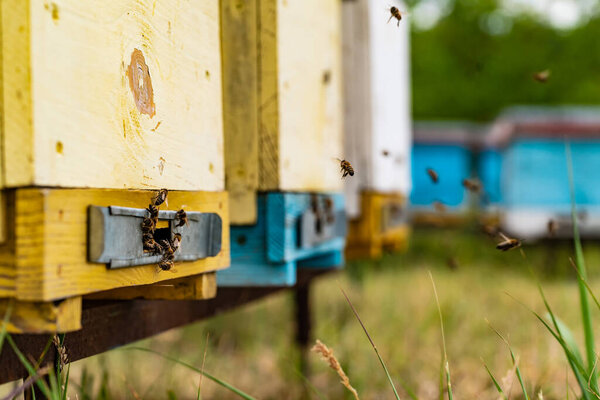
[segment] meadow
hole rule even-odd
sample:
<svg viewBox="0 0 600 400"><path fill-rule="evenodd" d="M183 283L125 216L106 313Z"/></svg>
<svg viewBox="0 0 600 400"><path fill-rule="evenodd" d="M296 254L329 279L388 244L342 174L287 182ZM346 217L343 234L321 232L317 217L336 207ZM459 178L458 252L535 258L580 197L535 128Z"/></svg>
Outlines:
<svg viewBox="0 0 600 400"><path fill-rule="evenodd" d="M441 362L442 358L439 318L428 271L432 273L437 286L444 322L453 393L456 398L498 398L498 393L484 367L483 360L513 399L523 398L507 347L492 330L486 321L509 339L530 397L537 398L540 389L545 399L575 398L579 390L561 348L530 311L517 301L544 315L543 304L528 267L529 262L541 282L554 311L572 330L579 343L583 342L576 273L567 260L572 254L572 243L559 241L525 244L526 261L518 250L501 253L494 248L494 241L474 228L460 229L417 229L412 233L410 250L406 254L386 255L381 261L348 263L347 270L318 279L311 290L314 319L314 335L332 349L362 399L385 399L394 398L386 377L365 335L340 291L340 286L345 289L370 333L386 363L402 398L409 398L409 391L421 399L440 399ZM335 373L314 353L307 353L308 371L305 376L300 372L301 354L294 344L293 299L291 292L283 292L238 310L139 342L134 346L149 348L191 364L208 372L259 399L331 399L352 398ZM199 375L158 356L124 347L71 364L69 389L71 399L145 398L197 398ZM584 248L592 288L600 289L600 246L593 242L586 242ZM202 398L234 399L239 397L204 377L201 389ZM597 318L598 309L593 305L592 313Z"/></svg>

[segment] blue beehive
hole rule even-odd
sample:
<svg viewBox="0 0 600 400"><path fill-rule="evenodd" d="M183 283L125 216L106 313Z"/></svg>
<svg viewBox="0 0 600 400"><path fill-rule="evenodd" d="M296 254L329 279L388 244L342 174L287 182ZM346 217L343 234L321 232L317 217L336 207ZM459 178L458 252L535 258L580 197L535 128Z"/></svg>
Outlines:
<svg viewBox="0 0 600 400"><path fill-rule="evenodd" d="M231 226L231 264L230 268L217 272L218 286L250 286L254 287L273 286L293 286L296 281L297 268L340 268L344 262L343 254L345 245L346 225L343 194L323 194L270 192L258 195L258 210L257 224L250 226Z"/></svg>
<svg viewBox="0 0 600 400"><path fill-rule="evenodd" d="M412 152L412 190L410 198L411 206L415 211L430 210L434 202L439 202L446 206L449 212L457 213L467 210L469 203L469 196L462 184L462 180L474 176L473 166L475 162L474 153L477 147L481 129L479 125L468 123L444 122L436 122L416 123L414 131L414 140ZM439 175L439 181L435 184L427 173L427 168L432 168Z"/></svg>
<svg viewBox="0 0 600 400"><path fill-rule="evenodd" d="M600 109L595 107L515 107L502 114L491 130L488 140L489 148L480 165L480 174L493 191L493 199L501 210L501 224L505 230L521 237L534 239L548 235L548 222L552 220L558 223L559 230L552 235L569 236L572 228L570 220L571 204L566 152L566 143L570 144L574 177L575 199L580 219L579 223L582 236L600 236L600 186L595 172L600 170Z"/></svg>

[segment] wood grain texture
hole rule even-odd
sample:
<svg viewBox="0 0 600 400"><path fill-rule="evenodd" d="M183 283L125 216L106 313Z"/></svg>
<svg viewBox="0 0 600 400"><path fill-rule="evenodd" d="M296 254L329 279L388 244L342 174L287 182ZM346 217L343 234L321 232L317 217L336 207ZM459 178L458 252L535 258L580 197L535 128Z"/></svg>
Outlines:
<svg viewBox="0 0 600 400"><path fill-rule="evenodd" d="M217 272L217 282L219 287L282 287L293 286L296 281L297 266L295 261L281 262L270 262L267 257L267 246L266 195L262 194L257 197L257 221L255 225L249 226L231 226L231 267Z"/></svg>
<svg viewBox="0 0 600 400"><path fill-rule="evenodd" d="M0 297L15 297L21 300L44 301L116 288L150 284L224 268L229 265L229 228L227 195L223 192L169 192L168 206L162 205L161 209L177 210L182 207L189 211L212 212L220 214L223 223L221 252L216 256L191 262L177 263L173 271L159 271L155 265L149 265L108 270L105 264L87 263L87 209L89 205L105 206L114 205L139 208L146 208L155 191L61 189L32 189L14 189L9 202L9 222L14 223L14 234L9 236L7 244L0 247L0 252L5 251L8 262L0 264Z"/></svg>
<svg viewBox="0 0 600 400"><path fill-rule="evenodd" d="M84 296L86 300L99 299L112 299L125 300L138 299L161 300L201 300L214 298L217 292L216 281L216 272L203 273L204 274L160 282L150 285L144 285L99 292Z"/></svg>
<svg viewBox="0 0 600 400"><path fill-rule="evenodd" d="M401 212L406 213L406 197L401 194L395 194L372 192L363 192L361 196L361 210L360 217L349 221L349 230L345 255L349 259L379 259L385 250L393 252L406 249L410 232L408 223L387 227L384 218L384 207L396 207Z"/></svg>
<svg viewBox="0 0 600 400"><path fill-rule="evenodd" d="M240 174L239 181L227 181L228 190L242 182L248 192L255 183L253 172L258 171L258 191L280 190L287 191L334 191L343 189L336 157L342 158L341 39L341 0L268 0L225 2L228 12L222 14L222 24L232 44L224 44L224 73L233 75L224 79L225 89L233 92L225 96L227 108L244 107L247 112L235 112L230 116L241 120L226 126L246 127L244 135L255 134L253 119L256 111L258 139L228 140L231 164L226 167L228 172ZM232 211L233 223L241 224L255 221L252 208L238 210L234 202ZM256 82L251 76L243 81L236 78L251 74L253 66L249 64L254 57L257 74ZM256 143L258 147L258 165L251 165L256 162L252 146ZM245 163L241 174L238 159ZM257 96L245 95L253 90L257 90ZM233 137L237 134L235 130L225 134ZM247 205L251 198L246 196L243 204ZM255 44L247 41L256 36ZM238 12L245 12L247 16L238 16ZM251 20L255 12L257 19ZM227 82L235 82L231 87Z"/></svg>
<svg viewBox="0 0 600 400"><path fill-rule="evenodd" d="M34 186L116 188L134 188L138 189L168 187L174 189L216 191L224 191L223 128L220 48L219 0L166 1L140 0L85 2L77 0L58 0L51 2L36 0L9 0L2 2L2 67L4 126L2 134L5 187Z"/></svg>
<svg viewBox="0 0 600 400"><path fill-rule="evenodd" d="M257 24L258 10L258 2L253 0L221 0L221 19L223 99L225 158L225 180L230 202L230 220L232 224L252 224L256 222L256 194L259 184L258 107L258 28Z"/></svg>
<svg viewBox="0 0 600 400"><path fill-rule="evenodd" d="M81 297L77 296L56 302L32 302L16 301L13 299L0 299L0 315L4 316L10 308L10 318L6 327L9 333L18 334L28 333L32 334L51 333L60 333L69 332L81 329L82 301ZM3 324L3 320L0 320L0 329Z"/></svg>
<svg viewBox="0 0 600 400"><path fill-rule="evenodd" d="M396 19L386 23L390 16L389 7L394 6L403 11L407 8L401 0L393 0L386 6L367 0L358 0L343 3L343 38L344 76L353 78L344 80L345 155L355 166L356 174L353 180L347 180L345 189L348 199L348 213L350 217L358 217L360 210L360 190L408 194L410 189L410 156L412 132L410 112L409 23L403 19L398 26Z"/></svg>

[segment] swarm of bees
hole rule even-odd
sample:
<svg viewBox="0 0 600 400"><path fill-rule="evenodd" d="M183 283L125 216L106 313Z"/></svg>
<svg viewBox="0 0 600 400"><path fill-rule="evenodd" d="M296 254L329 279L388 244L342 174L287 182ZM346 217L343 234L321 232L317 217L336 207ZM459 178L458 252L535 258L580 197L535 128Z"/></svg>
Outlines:
<svg viewBox="0 0 600 400"><path fill-rule="evenodd" d="M154 236L158 222L159 206L167 203L168 189L161 189L152 199L147 209L148 216L143 218L141 225L143 250L147 253L154 255L158 255L162 254L162 257L158 264L158 268L163 271L168 271L172 269L174 265L175 253L179 248L183 236L179 233L175 233L173 240L162 240L158 244ZM188 224L188 220L186 212L181 208L176 214L176 227L181 227Z"/></svg>

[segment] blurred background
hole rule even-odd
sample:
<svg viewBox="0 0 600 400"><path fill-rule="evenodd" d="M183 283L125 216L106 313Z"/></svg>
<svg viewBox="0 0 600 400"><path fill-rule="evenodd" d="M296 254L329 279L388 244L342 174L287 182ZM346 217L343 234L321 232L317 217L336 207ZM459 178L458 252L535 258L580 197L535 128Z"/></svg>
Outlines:
<svg viewBox="0 0 600 400"><path fill-rule="evenodd" d="M523 398L505 344L490 330L485 319L509 338L531 394L542 390L545 398L564 398L576 388L561 349L530 312L509 296L513 296L537 312L544 309L529 268L541 278L553 307L581 343L576 275L567 258L572 255L569 178L565 142L570 144L576 201L591 285L598 289L600 218L600 109L600 1L588 0L407 0L402 24L410 26L410 88L412 116L411 188L408 212L412 227L406 252L384 255L379 261L350 261L344 271L320 279L313 289L314 335L332 348L362 399L393 398L389 385L366 338L338 288L345 288L384 358L403 397L440 398L441 341L438 315L427 271L431 271L436 282L446 326L446 339L456 398L492 398L498 395L483 365L483 359L514 398ZM262 399L351 398L332 371L314 354L302 355L295 345L292 294L282 293L225 315L162 334L139 344L174 356L199 367L204 362L205 370ZM199 376L153 356L119 349L72 364L73 394L81 398L195 398ZM498 230L524 241L525 258L519 251L498 252ZM201 392L204 398L238 398L205 378ZM468 177L481 187L472 191L461 182ZM382 10L385 25L388 11L385 1L377 1ZM440 180L434 183L427 169L434 169Z"/></svg>

